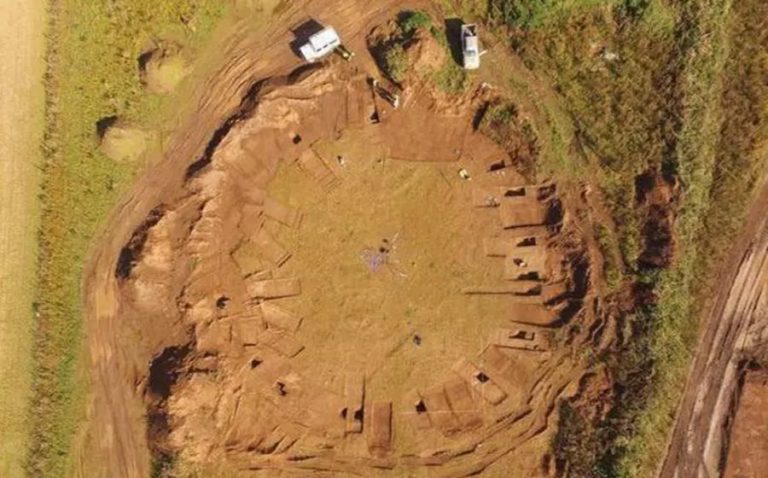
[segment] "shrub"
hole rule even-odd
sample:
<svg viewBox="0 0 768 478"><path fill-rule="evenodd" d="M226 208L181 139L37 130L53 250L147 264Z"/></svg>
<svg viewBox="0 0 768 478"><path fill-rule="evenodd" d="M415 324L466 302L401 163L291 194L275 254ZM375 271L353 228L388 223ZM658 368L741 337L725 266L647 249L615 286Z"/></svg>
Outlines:
<svg viewBox="0 0 768 478"><path fill-rule="evenodd" d="M434 80L439 89L448 93L460 93L466 90L468 83L467 73L459 66L449 58L440 70L436 71L434 76Z"/></svg>
<svg viewBox="0 0 768 478"><path fill-rule="evenodd" d="M386 50L383 60L384 62L385 71L391 79L397 82L402 82L408 69L408 59L404 48L402 44L396 43Z"/></svg>
<svg viewBox="0 0 768 478"><path fill-rule="evenodd" d="M416 10L418 11L409 11L401 12L398 16L397 22L399 27L403 34L409 35L421 28L427 29L431 29L432 25L432 21L428 14L422 11Z"/></svg>

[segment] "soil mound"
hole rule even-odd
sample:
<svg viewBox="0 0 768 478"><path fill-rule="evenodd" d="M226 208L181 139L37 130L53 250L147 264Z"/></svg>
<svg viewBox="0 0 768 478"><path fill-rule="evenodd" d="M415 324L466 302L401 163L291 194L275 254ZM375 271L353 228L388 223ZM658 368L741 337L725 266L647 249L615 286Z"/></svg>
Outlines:
<svg viewBox="0 0 768 478"><path fill-rule="evenodd" d="M409 60L408 62L412 69L418 73L423 74L439 70L447 60L447 51L437 40L431 33L419 29L406 50Z"/></svg>
<svg viewBox="0 0 768 478"><path fill-rule="evenodd" d="M152 134L116 120L111 124L105 127L100 132L101 141L100 146L101 151L108 157L113 160L119 162L129 162L137 160L142 156L147 149L152 138Z"/></svg>
<svg viewBox="0 0 768 478"><path fill-rule="evenodd" d="M159 47L151 50L141 55L139 59L139 65L142 82L149 91L159 94L170 94L189 72L189 66L181 51L178 47Z"/></svg>

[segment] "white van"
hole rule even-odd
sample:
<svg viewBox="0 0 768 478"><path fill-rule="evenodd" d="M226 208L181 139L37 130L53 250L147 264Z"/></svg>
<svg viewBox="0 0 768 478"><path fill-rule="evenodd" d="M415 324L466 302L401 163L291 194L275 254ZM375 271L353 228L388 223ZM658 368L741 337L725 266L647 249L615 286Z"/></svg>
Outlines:
<svg viewBox="0 0 768 478"><path fill-rule="evenodd" d="M471 70L478 69L480 65L480 58L481 54L477 30L477 26L474 24L466 24L461 27L463 63L464 68Z"/></svg>
<svg viewBox="0 0 768 478"><path fill-rule="evenodd" d="M341 45L341 40L337 33L333 27L328 27L310 36L308 42L300 47L300 51L305 60L312 63L332 52Z"/></svg>

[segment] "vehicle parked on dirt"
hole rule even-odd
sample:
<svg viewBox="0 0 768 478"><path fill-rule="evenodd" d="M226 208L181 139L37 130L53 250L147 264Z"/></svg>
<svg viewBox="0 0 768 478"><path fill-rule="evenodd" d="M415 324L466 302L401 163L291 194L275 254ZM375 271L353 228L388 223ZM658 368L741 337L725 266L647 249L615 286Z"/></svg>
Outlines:
<svg viewBox="0 0 768 478"><path fill-rule="evenodd" d="M332 27L327 27L322 30L310 36L307 43L300 47L300 51L305 60L311 63L316 61L326 56L341 46L341 40L336 30Z"/></svg>
<svg viewBox="0 0 768 478"><path fill-rule="evenodd" d="M463 65L465 69L478 69L480 65L480 57L482 53L480 50L478 33L476 24L466 24L461 27Z"/></svg>

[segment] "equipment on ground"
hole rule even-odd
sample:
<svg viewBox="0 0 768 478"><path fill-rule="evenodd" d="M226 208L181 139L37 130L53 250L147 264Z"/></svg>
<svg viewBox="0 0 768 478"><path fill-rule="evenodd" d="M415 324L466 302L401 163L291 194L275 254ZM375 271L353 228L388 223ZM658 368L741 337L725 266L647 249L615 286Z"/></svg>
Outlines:
<svg viewBox="0 0 768 478"><path fill-rule="evenodd" d="M372 86L375 92L386 101L396 109L400 106L400 95L396 93L393 93L383 87L377 79L372 79Z"/></svg>
<svg viewBox="0 0 768 478"><path fill-rule="evenodd" d="M480 57L483 53L480 49L478 32L476 24L465 24L461 26L462 51L464 68L472 70L480 67Z"/></svg>
<svg viewBox="0 0 768 478"><path fill-rule="evenodd" d="M335 50L344 60L349 61L356 55L342 44L340 44Z"/></svg>

